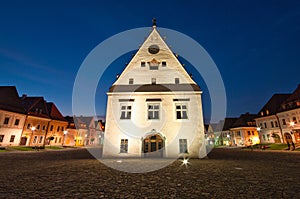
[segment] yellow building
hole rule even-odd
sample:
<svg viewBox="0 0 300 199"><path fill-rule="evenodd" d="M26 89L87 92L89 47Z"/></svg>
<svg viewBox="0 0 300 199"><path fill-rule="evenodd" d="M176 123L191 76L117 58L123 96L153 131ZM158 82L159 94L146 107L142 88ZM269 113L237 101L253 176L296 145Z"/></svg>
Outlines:
<svg viewBox="0 0 300 199"><path fill-rule="evenodd" d="M44 146L45 142L45 138L47 131L48 125L51 120L48 114L48 112L45 101L43 97L28 97L24 94L21 99L21 104L25 109L27 115L21 138L20 145L33 146Z"/></svg>
<svg viewBox="0 0 300 199"><path fill-rule="evenodd" d="M49 145L54 146L52 145L60 146L64 146L65 144L65 139L67 135L67 129L68 123L58 109L54 103L50 102L46 103L46 104L49 115L49 116L51 119L50 123L49 121L49 126L46 137L46 145Z"/></svg>
<svg viewBox="0 0 300 199"><path fill-rule="evenodd" d="M236 146L249 146L253 145L258 144L260 143L259 134L257 130L255 119L257 116L256 114L252 114L246 113L247 114L242 114L231 127L230 130L230 134L228 134L228 139L231 145Z"/></svg>

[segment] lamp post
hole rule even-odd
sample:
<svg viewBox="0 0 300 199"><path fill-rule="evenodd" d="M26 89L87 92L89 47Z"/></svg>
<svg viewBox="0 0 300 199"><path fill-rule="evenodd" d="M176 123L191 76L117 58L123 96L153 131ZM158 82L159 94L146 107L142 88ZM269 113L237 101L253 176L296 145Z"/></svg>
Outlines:
<svg viewBox="0 0 300 199"><path fill-rule="evenodd" d="M291 143L293 147L292 151L293 150L295 149L295 147L292 137L293 131L295 124L295 122L293 121L289 123L291 128L291 136L290 140L291 138ZM289 144L287 140L288 146L289 148Z"/></svg>
<svg viewBox="0 0 300 199"><path fill-rule="evenodd" d="M31 129L31 134L30 139L29 146L31 146L33 134L36 128L37 127L32 126Z"/></svg>
<svg viewBox="0 0 300 199"><path fill-rule="evenodd" d="M62 146L64 147L65 138L68 132L67 130L64 130L63 133L64 134L63 139Z"/></svg>

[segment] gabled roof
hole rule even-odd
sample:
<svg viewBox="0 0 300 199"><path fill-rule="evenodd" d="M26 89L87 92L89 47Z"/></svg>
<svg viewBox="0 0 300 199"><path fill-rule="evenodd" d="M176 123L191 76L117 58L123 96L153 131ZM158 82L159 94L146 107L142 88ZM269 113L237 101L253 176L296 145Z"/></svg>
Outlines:
<svg viewBox="0 0 300 199"><path fill-rule="evenodd" d="M219 122L218 128L220 128L223 130L221 131L226 131L230 129L230 127L231 129L233 125L237 120L239 118L224 118L226 119L221 121L223 122Z"/></svg>
<svg viewBox="0 0 300 199"><path fill-rule="evenodd" d="M199 90L200 89L193 80L184 68L180 62L177 57L167 44L164 38L160 35L159 31L154 24L150 33L141 46L132 58L129 63L118 78L114 83L109 92L130 92L134 89L134 92L154 92L158 90L160 92L166 92L175 89L179 90L184 89L183 92L187 88L179 86L182 84L188 85L190 91ZM170 84L174 85L172 88L168 86L168 89L160 85L167 85ZM157 85L151 85L154 78ZM175 85L175 78L179 78L177 79ZM130 79L135 81L129 81ZM125 86L127 87L120 87Z"/></svg>
<svg viewBox="0 0 300 199"><path fill-rule="evenodd" d="M24 108L21 105L18 93L15 86L0 86L0 109L13 112L26 114L24 113L26 113Z"/></svg>
<svg viewBox="0 0 300 199"><path fill-rule="evenodd" d="M84 116L78 116L80 117L74 116L74 121L77 129L81 128L82 129L95 128L94 125L94 117Z"/></svg>
<svg viewBox="0 0 300 199"><path fill-rule="evenodd" d="M55 120L66 121L65 119L56 106L53 102L47 102L46 104L47 108L50 118Z"/></svg>
<svg viewBox="0 0 300 199"><path fill-rule="evenodd" d="M246 114L242 114L232 125L231 128L242 127L256 127L256 123L254 119L257 118L257 114L253 114L247 113Z"/></svg>
<svg viewBox="0 0 300 199"><path fill-rule="evenodd" d="M27 114L30 115L47 118L50 118L49 115L45 100L44 99L43 97L30 97L24 96L22 97L21 98L21 105L24 107Z"/></svg>
<svg viewBox="0 0 300 199"><path fill-rule="evenodd" d="M279 111L279 112L284 111L291 110L297 108L299 108L300 106L300 85L298 85L298 86L294 92L282 103L280 108Z"/></svg>
<svg viewBox="0 0 300 199"><path fill-rule="evenodd" d="M274 94L269 100L263 107L259 112L258 115L259 117L263 117L269 115L273 115L277 113L280 108L281 104L292 95L290 94Z"/></svg>

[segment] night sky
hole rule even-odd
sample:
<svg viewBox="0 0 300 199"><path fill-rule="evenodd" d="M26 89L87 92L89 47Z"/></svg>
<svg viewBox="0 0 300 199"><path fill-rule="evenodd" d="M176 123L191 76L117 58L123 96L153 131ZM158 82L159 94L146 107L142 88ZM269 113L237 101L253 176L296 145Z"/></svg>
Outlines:
<svg viewBox="0 0 300 199"><path fill-rule="evenodd" d="M284 1L280 0L260 1L135 1L42 1L7 1L0 2L0 85L15 85L20 95L25 93L31 96L44 96L47 101L53 101L64 115L72 115L72 90L77 71L85 58L93 48L106 39L120 32L130 29L151 26L153 17L157 18L157 26L172 29L183 33L194 39L202 45L210 55L216 64L222 76L227 94L227 116L237 116L246 112L257 113L260 109L274 93L291 93L300 82L300 1ZM99 84L96 99L97 114L104 115L106 106L106 92L115 79L117 73L121 73L131 56L130 52L113 63L104 74ZM209 118L210 104L206 86L199 75L195 74L194 79L203 90L204 108L205 119ZM187 72L195 72L189 64L182 60L186 65Z"/></svg>

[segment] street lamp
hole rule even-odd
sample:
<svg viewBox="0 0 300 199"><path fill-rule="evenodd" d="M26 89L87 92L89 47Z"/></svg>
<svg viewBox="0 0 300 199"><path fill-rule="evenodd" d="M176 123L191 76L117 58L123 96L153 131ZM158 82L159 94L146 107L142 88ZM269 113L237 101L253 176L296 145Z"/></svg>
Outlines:
<svg viewBox="0 0 300 199"><path fill-rule="evenodd" d="M31 129L32 132L31 133L29 145L30 147L31 145L33 134L36 129L36 127L32 126Z"/></svg>
<svg viewBox="0 0 300 199"><path fill-rule="evenodd" d="M292 137L293 131L295 124L295 122L293 121L289 123L291 128L291 138L290 136L291 143L293 147L292 151L293 150L295 149L295 145L294 145ZM289 146L288 140L287 139L288 148Z"/></svg>
<svg viewBox="0 0 300 199"><path fill-rule="evenodd" d="M65 138L68 132L69 131L65 130L63 132L64 135L62 145L64 147Z"/></svg>

